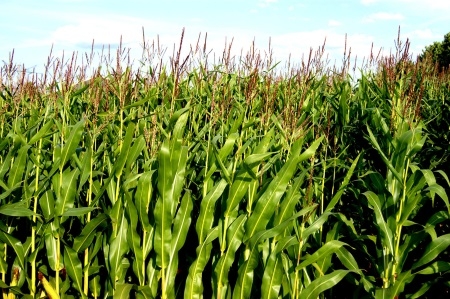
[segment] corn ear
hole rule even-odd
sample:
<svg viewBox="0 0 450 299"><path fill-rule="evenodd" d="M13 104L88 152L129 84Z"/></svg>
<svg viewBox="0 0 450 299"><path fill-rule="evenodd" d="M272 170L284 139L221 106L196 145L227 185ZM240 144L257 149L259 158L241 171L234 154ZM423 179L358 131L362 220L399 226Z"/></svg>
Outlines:
<svg viewBox="0 0 450 299"><path fill-rule="evenodd" d="M58 299L60 298L56 291L53 287L48 281L45 277L42 272L38 272L38 278L41 283L43 286L48 298L51 299Z"/></svg>
<svg viewBox="0 0 450 299"><path fill-rule="evenodd" d="M17 286L19 280L20 272L19 268L15 267L17 268L13 268L13 275L12 280L10 284L11 287ZM16 295L11 291L9 291L7 298L8 299L15 299L16 297Z"/></svg>

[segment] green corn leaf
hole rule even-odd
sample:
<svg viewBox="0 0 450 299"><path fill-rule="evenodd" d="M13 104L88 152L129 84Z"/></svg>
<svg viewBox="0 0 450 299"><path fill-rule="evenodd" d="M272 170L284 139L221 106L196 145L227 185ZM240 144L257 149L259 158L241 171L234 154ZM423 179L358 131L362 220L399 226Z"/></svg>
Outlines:
<svg viewBox="0 0 450 299"><path fill-rule="evenodd" d="M253 180L246 170L241 169L236 175L232 184L230 190L226 203L227 207L225 213L225 217L228 217L231 213L236 207L245 195L248 190L250 184Z"/></svg>
<svg viewBox="0 0 450 299"><path fill-rule="evenodd" d="M78 253L84 251L92 242L96 234L101 228L105 222L108 218L103 212L86 224L81 232L81 234L75 237L73 245L73 249Z"/></svg>
<svg viewBox="0 0 450 299"><path fill-rule="evenodd" d="M181 136L181 130L184 130L183 122L187 116L184 115L180 117L175 126L173 140L170 141L166 140L162 145L159 154L159 159L158 180L157 184L160 197L156 203L155 210L155 221L156 227L154 243L154 247L157 254L157 265L164 269L169 265L169 255L172 237L171 225L176 209L178 201L184 185L186 164L187 162L188 148L182 145L181 141L176 138Z"/></svg>
<svg viewBox="0 0 450 299"><path fill-rule="evenodd" d="M144 173L139 177L138 184L136 192L135 203L137 209L140 222L142 224L143 230L148 232L152 230L152 226L150 225L149 218L149 208L152 197L153 189L152 178L154 171L149 171Z"/></svg>
<svg viewBox="0 0 450 299"><path fill-rule="evenodd" d="M281 287L283 276L283 268L281 258L274 254L271 254L270 256L263 276L261 290L261 298L278 298Z"/></svg>
<svg viewBox="0 0 450 299"><path fill-rule="evenodd" d="M382 150L376 139L371 130L369 127L368 125L367 128L369 135L370 140L372 144L378 152L385 163L389 169L401 185L403 182L402 176L396 171L396 170L392 164L388 159Z"/></svg>
<svg viewBox="0 0 450 299"><path fill-rule="evenodd" d="M86 152L84 154L82 160L82 164L80 168L80 178L77 193L80 193L83 187L88 180L91 174L91 171L93 171L91 163L92 155L93 157L93 152L91 147L88 147Z"/></svg>
<svg viewBox="0 0 450 299"><path fill-rule="evenodd" d="M423 283L421 287L413 294L408 294L408 299L411 299L424 298L424 294L435 284L437 280L431 280Z"/></svg>
<svg viewBox="0 0 450 299"><path fill-rule="evenodd" d="M11 187L13 188L6 189L5 187L6 191L1 193L0 196L0 200L7 198L16 190L22 187L22 182L17 183L15 186Z"/></svg>
<svg viewBox="0 0 450 299"><path fill-rule="evenodd" d="M226 291L226 287L228 283L228 279L229 271L232 265L235 260L235 256L236 252L241 244L244 234L244 224L247 219L245 215L240 215L227 229L227 241L228 247L224 254L220 258L216 265L214 271L216 279L215 293L217 294L217 297L224 298Z"/></svg>
<svg viewBox="0 0 450 299"><path fill-rule="evenodd" d="M225 142L225 143L220 150L216 150L218 149L213 145L213 147L212 152L215 158L217 163L212 164L210 168L205 176L205 180L209 179L213 173L217 170L217 166L221 167L222 172L225 168L224 163L226 159L232 151L234 147L236 141L239 137L239 133L231 133L227 138ZM226 170L226 172L224 175L228 174Z"/></svg>
<svg viewBox="0 0 450 299"><path fill-rule="evenodd" d="M156 202L154 214L155 214L155 221L156 229L155 227L154 248L157 255L157 260L156 262L159 267L163 269L167 268L169 261L169 255L172 236L172 232L171 227L172 223L172 219L170 211L170 205L165 204L161 198Z"/></svg>
<svg viewBox="0 0 450 299"><path fill-rule="evenodd" d="M170 126L174 125L173 134L173 138L176 139L181 139L185 130L188 119L189 114L185 112L188 112L190 108L189 105L188 106L178 110L174 112L172 116L169 121L169 126Z"/></svg>
<svg viewBox="0 0 450 299"><path fill-rule="evenodd" d="M370 191L366 191L368 192L363 193L366 197L370 205L374 211L377 224L379 230L383 241L383 245L388 247L391 253L393 253L393 235L391 230L388 226L383 217L383 214L381 205L377 195Z"/></svg>
<svg viewBox="0 0 450 299"><path fill-rule="evenodd" d="M450 271L450 264L449 262L441 261L437 261L429 265L423 269L413 274L427 275L436 274L438 274L437 273Z"/></svg>
<svg viewBox="0 0 450 299"><path fill-rule="evenodd" d="M296 271L298 271L306 267L307 266L312 264L326 257L335 252L344 245L348 245L346 243L336 240L332 240L323 245L322 247L312 254L306 257L304 261L300 263L301 264L296 267Z"/></svg>
<svg viewBox="0 0 450 299"><path fill-rule="evenodd" d="M350 271L348 270L336 270L329 274L320 277L311 282L300 294L300 299L311 299L316 298L324 291L333 287L343 279Z"/></svg>
<svg viewBox="0 0 450 299"><path fill-rule="evenodd" d="M67 217L74 216L76 217L85 215L92 211L96 209L97 208L91 207L81 207L77 208L70 208L65 211L61 216Z"/></svg>
<svg viewBox="0 0 450 299"><path fill-rule="evenodd" d="M234 133L238 131L242 124L245 116L245 114L241 105L236 105L237 118L235 118L233 123L230 129L230 133ZM245 123L242 127L242 130L244 130L246 125Z"/></svg>
<svg viewBox="0 0 450 299"><path fill-rule="evenodd" d="M357 273L362 274L362 271L360 270L356 260L350 252L344 247L340 247L335 253L336 253L336 255L344 266L349 270L353 271Z"/></svg>
<svg viewBox="0 0 450 299"><path fill-rule="evenodd" d="M127 173L131 170L132 164L136 162L139 156L145 147L146 143L144 138L141 134L134 142L133 145L129 150L129 151L126 162L126 171Z"/></svg>
<svg viewBox="0 0 450 299"><path fill-rule="evenodd" d="M136 295L136 299L154 299L155 297L152 292L151 288L150 287L146 285L147 286L139 286Z"/></svg>
<svg viewBox="0 0 450 299"><path fill-rule="evenodd" d="M174 298L175 296L174 292L175 288L175 280L178 270L178 252L183 246L186 240L187 234L192 220L191 216L191 212L193 208L193 204L191 196L189 192L186 192L183 197L181 203L180 207L176 216L174 220L173 229L173 233L171 243L171 250L169 258L169 263L168 270L166 276L166 288L167 288L169 297L173 295Z"/></svg>
<svg viewBox="0 0 450 299"><path fill-rule="evenodd" d="M113 299L131 298L130 294L133 289L134 286L131 284L120 283L116 285L116 287L113 297Z"/></svg>
<svg viewBox="0 0 450 299"><path fill-rule="evenodd" d="M413 263L412 270L413 270L428 263L432 261L443 251L447 249L450 245L450 234L445 234L433 240L428 244L422 257L414 264Z"/></svg>
<svg viewBox="0 0 450 299"><path fill-rule="evenodd" d="M51 118L49 119L47 119L47 121L36 134L33 135L28 142L28 145L32 145L44 137L53 125L53 122Z"/></svg>
<svg viewBox="0 0 450 299"><path fill-rule="evenodd" d="M77 87L76 90L71 90L71 92L70 96L72 99L79 96L90 87L90 85L87 81L83 86L75 86Z"/></svg>
<svg viewBox="0 0 450 299"><path fill-rule="evenodd" d="M316 203L311 206L304 208L290 217L280 224L276 226L266 230L260 231L253 236L249 239L244 239L244 243L248 243L252 247L265 239L270 238L277 236L281 234L285 228L292 224L293 221L302 216L309 213L318 207Z"/></svg>
<svg viewBox="0 0 450 299"><path fill-rule="evenodd" d="M242 165L244 170L250 175L253 180L257 180L258 178L256 172L259 164L268 158L276 154L276 152L272 152L270 153L252 154L245 158Z"/></svg>
<svg viewBox="0 0 450 299"><path fill-rule="evenodd" d="M288 218L291 217L295 210L295 207L300 199L301 195L299 191L301 185L304 181L307 171L303 171L299 176L294 179L293 183L288 190L285 197L281 203L279 210L275 217L274 224L275 226L283 222Z"/></svg>
<svg viewBox="0 0 450 299"><path fill-rule="evenodd" d="M149 99L148 98L144 98L144 99L134 102L128 105L123 108L125 110L129 110L130 108L137 107L141 106L149 101Z"/></svg>
<svg viewBox="0 0 450 299"><path fill-rule="evenodd" d="M442 174L440 175L444 178L450 188L450 181L447 175L444 171L440 170L435 171L440 174Z"/></svg>
<svg viewBox="0 0 450 299"><path fill-rule="evenodd" d="M112 281L113 287L115 288L117 281L120 279L121 275L120 275L123 270L122 263L122 259L124 255L128 252L129 248L127 240L128 230L128 223L126 217L121 217L117 227L116 237L111 240L109 251L109 260L111 275L110 273L110 278Z"/></svg>
<svg viewBox="0 0 450 299"><path fill-rule="evenodd" d="M328 212L327 212L323 214L318 218L309 226L304 230L302 231L301 235L301 239L303 240L307 240L308 237L319 230L328 219L328 217L332 214ZM317 205L313 206L308 208L311 212L314 208L317 208Z"/></svg>
<svg viewBox="0 0 450 299"><path fill-rule="evenodd" d="M12 236L0 230L0 240L4 243L11 247L14 251L16 255L17 261L18 261L21 268L24 269L25 267L24 258L25 260L25 254L23 246L21 242Z"/></svg>
<svg viewBox="0 0 450 299"><path fill-rule="evenodd" d="M317 205L303 209L292 216L282 223L272 228L266 230L260 231L252 236L252 238L244 241L247 245L246 249L246 253L248 253L248 258L239 268L237 281L232 298L249 298L251 291L253 282L254 270L258 265L260 259L258 245L265 240L280 235L288 225L291 225L293 221L316 207Z"/></svg>
<svg viewBox="0 0 450 299"><path fill-rule="evenodd" d="M78 255L76 251L65 245L64 250L64 262L67 273L71 279L74 284L75 288L79 291L81 298L87 298L87 296L83 293L82 284L82 265L78 257Z"/></svg>
<svg viewBox="0 0 450 299"><path fill-rule="evenodd" d="M5 156L1 162L2 162L0 165L0 181L1 181L3 186L2 187L3 189L7 189L6 185L3 181L5 175L9 172L11 163L13 159L14 151L12 150L10 150L6 156Z"/></svg>
<svg viewBox="0 0 450 299"><path fill-rule="evenodd" d="M407 271L400 274L399 274L394 284L395 285L393 285L386 289L377 289L375 292L375 298L377 299L381 298L386 299L393 299L397 298L401 295L404 290L406 284L410 283L414 278L415 274L411 274L411 270Z"/></svg>
<svg viewBox="0 0 450 299"><path fill-rule="evenodd" d="M286 134L286 133L283 128L279 120L276 116L277 115L272 114L270 118L270 119L281 134L282 136L285 140L287 139Z"/></svg>
<svg viewBox="0 0 450 299"><path fill-rule="evenodd" d="M430 226L428 225L434 226L446 220L450 219L450 214L446 211L439 211L437 212L431 216L427 222L426 226Z"/></svg>
<svg viewBox="0 0 450 299"><path fill-rule="evenodd" d="M245 158L243 162L247 165L249 169L251 169L258 165L263 161L272 156L276 153L273 152L269 152L267 153L255 153L250 155Z"/></svg>
<svg viewBox="0 0 450 299"><path fill-rule="evenodd" d="M170 184L170 193L166 194L167 198L171 203L171 213L172 219L175 214L178 202L179 202L184 185L186 172L186 168L188 155L188 147L182 146L180 142L179 147L174 146L170 154L171 156L171 164L173 177Z"/></svg>
<svg viewBox="0 0 450 299"><path fill-rule="evenodd" d="M297 169L297 164L301 161L307 159L313 155L323 138L323 136L317 140L303 153L299 156L293 155L283 166L277 174L272 180L266 190L257 201L254 211L246 223L246 238L250 238L257 232L264 229L275 211L280 199L284 194L288 184Z"/></svg>
<svg viewBox="0 0 450 299"><path fill-rule="evenodd" d="M67 209L73 208L76 195L76 191L77 181L79 173L79 170L77 169L70 171L70 169L66 169L62 175L62 184L60 187L59 184L60 174L56 175L54 181L54 185L60 190L55 190L57 195L55 206L55 216L62 216Z"/></svg>
<svg viewBox="0 0 450 299"><path fill-rule="evenodd" d="M261 293L261 298L278 298L282 283L283 278L283 270L282 259L279 253L285 249L293 245L298 243L297 239L293 236L289 236L282 239L276 244L275 249L271 253L265 266L264 272L262 280Z"/></svg>
<svg viewBox="0 0 450 299"><path fill-rule="evenodd" d="M159 287L160 272L157 268L154 256L147 264L146 272L147 280L147 284L150 288L151 293L153 296L153 298L156 298L159 290L158 285Z"/></svg>
<svg viewBox="0 0 450 299"><path fill-rule="evenodd" d="M242 199L248 190L249 186L253 181L253 179L248 171L245 167L242 167L237 173L231 186L226 205L225 217L228 217ZM267 151L270 144L274 136L274 131L272 128L263 138L254 150L252 154L257 155L264 155ZM250 170L254 173L257 172L259 166L257 165Z"/></svg>
<svg viewBox="0 0 450 299"><path fill-rule="evenodd" d="M324 136L321 136L312 143L310 147L305 150L304 152L299 155L297 164L308 159L313 156L319 146L324 138ZM296 143L294 143L293 148L294 149L292 153L295 155L296 153L295 149L296 147ZM304 141L301 139L297 140L301 143L298 144L300 144Z"/></svg>
<svg viewBox="0 0 450 299"><path fill-rule="evenodd" d="M16 202L18 203L7 204L0 206L0 214L7 215L5 216L23 217L27 217L31 216L36 215L34 212L23 206L27 203L25 202Z"/></svg>
<svg viewBox="0 0 450 299"><path fill-rule="evenodd" d="M206 237L207 233L211 228L214 221L214 216L215 204L218 199L222 194L227 186L227 181L223 179L219 181L200 203L200 213L196 222L196 229L198 236L200 245Z"/></svg>
<svg viewBox="0 0 450 299"><path fill-rule="evenodd" d="M232 184L231 177L229 172L224 163L220 157L220 153L219 152L215 146L213 146L212 149L213 149L213 153L216 159L215 159L217 164L222 172L222 175L230 185Z"/></svg>
<svg viewBox="0 0 450 299"><path fill-rule="evenodd" d="M21 182L23 177L29 150L30 146L27 145L20 148L9 173L9 175L7 183L8 187L11 188L15 186Z"/></svg>
<svg viewBox="0 0 450 299"><path fill-rule="evenodd" d="M218 231L218 227L216 226L209 232L203 243L198 246L196 250L197 256L196 260L192 263L189 269L189 273L186 282L185 290L184 294L184 298L189 299L198 299L203 298L203 290L202 273L210 258L212 247L211 242L218 238L219 233Z"/></svg>
<svg viewBox="0 0 450 299"><path fill-rule="evenodd" d="M125 197L127 202L126 209L127 214L129 223L129 228L130 232L127 234L127 238L128 244L134 254L135 258L133 262L133 270L137 277L140 285L144 285L145 279L145 266L143 254L143 249L141 246L141 239L137 231L138 220L138 216L136 208L133 203L130 194L126 193Z"/></svg>
<svg viewBox="0 0 450 299"><path fill-rule="evenodd" d="M44 234L44 238L47 256L49 267L54 271L58 271L63 268L62 258L59 259L59 264L57 263L58 259L58 256L60 256L60 252L58 252L57 241L55 235L59 234L59 226L56 217L55 221L51 222L46 228Z"/></svg>
<svg viewBox="0 0 450 299"><path fill-rule="evenodd" d="M135 126L134 122L130 122L127 126L126 132L121 147L121 151L114 166L114 173L117 179L118 178L122 175L122 174L124 167L130 153L131 144L133 140L133 138L135 131Z"/></svg>
<svg viewBox="0 0 450 299"><path fill-rule="evenodd" d="M448 198L444 188L441 186L437 184L434 184L425 189L425 191L430 191L431 195L432 193L432 198L434 198L434 195L435 193L439 195L446 205L448 211L450 214L450 206Z"/></svg>
<svg viewBox="0 0 450 299"><path fill-rule="evenodd" d="M84 119L80 121L71 129L70 134L61 152L60 165L59 165L62 169L66 163L75 152L80 142L85 124L85 123Z"/></svg>
<svg viewBox="0 0 450 299"><path fill-rule="evenodd" d="M287 186L297 168L297 157L291 157L273 179L266 190L257 201L254 211L246 223L246 239L250 238L259 231L264 230L272 215L275 211L280 198L283 196Z"/></svg>
<svg viewBox="0 0 450 299"><path fill-rule="evenodd" d="M347 173L338 191L333 197L325 210L325 212L330 212L335 206L339 201L341 197L345 190L347 190L348 186L349 183L361 155L362 154L359 154L352 163L352 164Z"/></svg>
<svg viewBox="0 0 450 299"><path fill-rule="evenodd" d="M172 205L171 200L173 200L172 195L171 197L172 185L174 176L173 172L177 170L172 168L171 161L171 153L168 140L165 140L160 149L159 156L159 160L158 179L157 183L158 191L164 204L163 208L168 210L164 213L169 213L168 216L172 218L171 211L171 207Z"/></svg>

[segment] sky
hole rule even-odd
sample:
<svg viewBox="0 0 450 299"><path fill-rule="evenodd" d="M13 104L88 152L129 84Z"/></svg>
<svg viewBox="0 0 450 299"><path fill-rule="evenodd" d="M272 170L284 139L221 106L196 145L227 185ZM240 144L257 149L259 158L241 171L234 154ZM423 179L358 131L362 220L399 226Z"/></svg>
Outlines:
<svg viewBox="0 0 450 299"><path fill-rule="evenodd" d="M0 19L0 62L7 63L14 48L14 63L42 72L52 46L54 56L70 55L74 52L81 54L90 52L93 40L97 54L104 45L116 50L121 37L123 46L130 49L131 56L138 61L142 51L143 40L150 43L158 37L161 45L167 49L166 55L171 56L173 47L179 43L182 28L186 28L183 47L196 44L199 34L204 38L207 32L207 51L221 55L225 44L233 40L232 54L236 55L249 49L253 41L259 51L266 54L270 42L275 60L284 63L290 58L294 61L300 61L303 55L308 55L310 48L316 49L326 41L325 48L331 64L341 62L344 54L345 39L347 34L347 46L351 47L352 57L361 61L370 54L372 44L377 53L380 48L385 56L395 49L395 43L400 25L402 41L410 40L412 55L420 54L425 47L436 41L442 41L445 34L450 31L450 0L307 0L303 1L285 0L169 0L165 1L133 0L122 1L102 0L0 0L0 9L3 13Z"/></svg>

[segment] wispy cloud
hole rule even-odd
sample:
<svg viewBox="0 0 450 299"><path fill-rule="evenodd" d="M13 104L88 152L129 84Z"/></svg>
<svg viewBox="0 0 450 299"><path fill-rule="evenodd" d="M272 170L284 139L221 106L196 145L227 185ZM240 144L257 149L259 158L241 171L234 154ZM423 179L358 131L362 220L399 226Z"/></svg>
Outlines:
<svg viewBox="0 0 450 299"><path fill-rule="evenodd" d="M267 7L272 4L278 2L278 0L259 0L258 5L258 6L263 8Z"/></svg>
<svg viewBox="0 0 450 299"><path fill-rule="evenodd" d="M103 16L89 15L76 15L69 20L68 25L61 26L52 32L49 38L53 43L73 44L90 43L94 39L96 44L116 44L122 36L124 43L138 43L142 41L142 27L146 28L147 33L151 35L156 34L160 28L164 28L165 38L176 40L179 35L181 28L162 21L153 21L141 18L118 15L107 15ZM148 31L153 29L156 32Z"/></svg>
<svg viewBox="0 0 450 299"><path fill-rule="evenodd" d="M423 8L442 9L450 9L450 1L446 0L435 0L431 1L415 0L400 0L400 2L407 3L417 8L425 7ZM369 0L362 0L365 1L371 1Z"/></svg>
<svg viewBox="0 0 450 299"><path fill-rule="evenodd" d="M433 32L431 29L418 29L420 30L415 30L405 34L410 38L410 39L415 38L427 40L438 40L443 37L442 36Z"/></svg>
<svg viewBox="0 0 450 299"><path fill-rule="evenodd" d="M407 7L405 8L424 9L428 10L431 9L450 9L450 1L446 0L422 1L424 0L400 0L396 1L386 0L360 0L360 3L367 6L372 4L379 3L388 3L390 4L405 5L406 3Z"/></svg>
<svg viewBox="0 0 450 299"><path fill-rule="evenodd" d="M336 20L329 20L328 23L328 25L332 27L336 27L341 25L341 22L340 22Z"/></svg>
<svg viewBox="0 0 450 299"><path fill-rule="evenodd" d="M363 21L368 23L378 21L384 21L399 20L403 20L404 18L405 17L401 14L397 13L379 12L379 13L372 14L363 19Z"/></svg>
<svg viewBox="0 0 450 299"><path fill-rule="evenodd" d="M380 1L378 0L361 0L361 3L364 5L369 5Z"/></svg>

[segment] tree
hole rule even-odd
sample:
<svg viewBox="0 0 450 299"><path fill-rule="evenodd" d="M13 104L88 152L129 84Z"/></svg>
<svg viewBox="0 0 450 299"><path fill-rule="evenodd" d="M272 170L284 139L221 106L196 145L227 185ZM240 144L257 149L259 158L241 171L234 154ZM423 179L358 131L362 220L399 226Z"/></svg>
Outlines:
<svg viewBox="0 0 450 299"><path fill-rule="evenodd" d="M440 69L448 69L450 65L450 32L444 36L444 40L441 42L436 42L426 47L420 56L420 59L424 59L425 57L429 57L435 63L437 63Z"/></svg>

